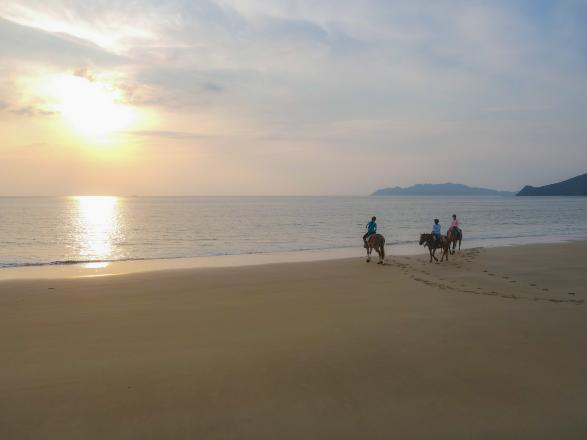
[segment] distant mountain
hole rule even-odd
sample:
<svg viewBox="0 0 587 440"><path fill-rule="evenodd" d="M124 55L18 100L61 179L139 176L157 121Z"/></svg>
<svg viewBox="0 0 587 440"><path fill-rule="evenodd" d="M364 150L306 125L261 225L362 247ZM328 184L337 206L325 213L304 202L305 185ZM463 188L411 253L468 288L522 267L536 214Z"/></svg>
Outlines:
<svg viewBox="0 0 587 440"><path fill-rule="evenodd" d="M445 183L443 184L417 184L407 188L397 187L380 189L371 194L375 196L390 196L394 195L417 196L497 196L513 196L515 192L499 191L490 189L471 187L461 184Z"/></svg>
<svg viewBox="0 0 587 440"><path fill-rule="evenodd" d="M539 187L525 186L516 196L587 196L587 173L586 173L561 182Z"/></svg>

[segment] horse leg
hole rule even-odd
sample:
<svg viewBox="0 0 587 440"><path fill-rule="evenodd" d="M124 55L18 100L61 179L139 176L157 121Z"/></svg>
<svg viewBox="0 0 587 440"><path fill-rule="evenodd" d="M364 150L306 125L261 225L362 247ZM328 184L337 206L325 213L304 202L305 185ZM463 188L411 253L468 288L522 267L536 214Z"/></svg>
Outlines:
<svg viewBox="0 0 587 440"><path fill-rule="evenodd" d="M367 249L367 257L366 262L369 263L371 258L370 257L372 248L368 246Z"/></svg>
<svg viewBox="0 0 587 440"><path fill-rule="evenodd" d="M383 264L384 260L384 252L382 246L380 246L376 249L379 256L379 259L378 264Z"/></svg>

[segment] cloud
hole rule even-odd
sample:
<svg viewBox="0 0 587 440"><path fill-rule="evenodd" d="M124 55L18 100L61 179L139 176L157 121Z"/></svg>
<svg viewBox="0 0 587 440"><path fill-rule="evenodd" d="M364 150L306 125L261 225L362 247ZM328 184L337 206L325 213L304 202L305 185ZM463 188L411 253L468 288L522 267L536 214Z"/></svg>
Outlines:
<svg viewBox="0 0 587 440"><path fill-rule="evenodd" d="M142 69L136 74L135 79L138 83L148 87L152 92L146 102L154 102L170 108L200 107L207 104L211 97L215 97L231 88L237 82L245 79L244 72L237 72L195 68L170 67L166 66L160 67L153 67Z"/></svg>
<svg viewBox="0 0 587 440"><path fill-rule="evenodd" d="M79 67L73 70L72 74L78 77L83 78L93 83L96 79L96 75L91 69L86 66L82 67Z"/></svg>
<svg viewBox="0 0 587 440"><path fill-rule="evenodd" d="M197 133L176 131L162 130L135 130L133 131L128 131L125 133L134 136L150 138L153 137L157 138L181 140L186 140L203 139L210 138L210 135Z"/></svg>
<svg viewBox="0 0 587 440"><path fill-rule="evenodd" d="M107 66L113 66L122 64L126 61L120 56L110 53L91 43L65 34L58 34L18 24L0 17L0 53L5 61L11 62L18 61L30 61L36 64L42 63L56 65L63 67L71 67L83 64Z"/></svg>
<svg viewBox="0 0 587 440"><path fill-rule="evenodd" d="M44 108L42 106L28 105L11 109L11 112L18 115L31 117L48 116L53 116L59 114L55 111Z"/></svg>

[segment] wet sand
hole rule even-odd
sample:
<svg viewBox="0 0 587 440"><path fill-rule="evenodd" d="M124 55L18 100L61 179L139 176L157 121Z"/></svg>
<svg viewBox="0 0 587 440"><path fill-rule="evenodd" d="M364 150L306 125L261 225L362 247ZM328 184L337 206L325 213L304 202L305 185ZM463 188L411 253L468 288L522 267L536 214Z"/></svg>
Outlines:
<svg viewBox="0 0 587 440"><path fill-rule="evenodd" d="M587 434L587 353L587 301L586 242L464 250L445 264L429 264L427 256L392 256L384 267L358 259L151 272L105 277L0 281L0 394L0 439L73 439L172 438L176 439L425 438L585 438Z"/></svg>

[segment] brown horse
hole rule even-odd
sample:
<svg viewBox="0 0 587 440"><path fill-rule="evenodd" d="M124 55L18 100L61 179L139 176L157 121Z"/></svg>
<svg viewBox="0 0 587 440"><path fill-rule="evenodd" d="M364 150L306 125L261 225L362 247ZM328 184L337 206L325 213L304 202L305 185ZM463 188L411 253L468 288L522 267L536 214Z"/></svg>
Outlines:
<svg viewBox="0 0 587 440"><path fill-rule="evenodd" d="M437 241L434 235L430 233L421 234L419 244L423 245L428 247L430 255L430 263L433 259L438 262L435 252L438 248L442 249L441 262L445 259L445 255L448 262L449 242L446 236L441 236L441 240Z"/></svg>
<svg viewBox="0 0 587 440"><path fill-rule="evenodd" d="M385 238L380 234L373 234L368 237L366 244L367 253L367 257L366 262L370 262L373 249L378 253L379 257L378 264L384 264L385 254Z"/></svg>
<svg viewBox="0 0 587 440"><path fill-rule="evenodd" d="M462 231L455 227L453 227L448 230L447 234L447 238L449 242L449 249L451 244L452 244L452 249L450 253L454 255L457 242L458 242L459 248L459 252L461 249L462 235Z"/></svg>

